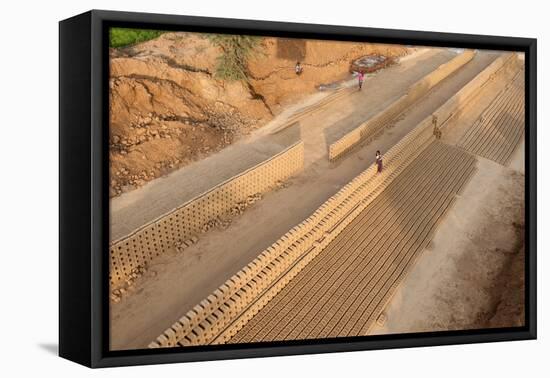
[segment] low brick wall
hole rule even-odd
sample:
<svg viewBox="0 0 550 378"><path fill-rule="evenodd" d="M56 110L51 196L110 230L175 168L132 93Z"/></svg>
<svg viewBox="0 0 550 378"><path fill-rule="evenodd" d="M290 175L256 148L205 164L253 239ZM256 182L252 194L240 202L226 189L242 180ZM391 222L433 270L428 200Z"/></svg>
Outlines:
<svg viewBox="0 0 550 378"><path fill-rule="evenodd" d="M467 50L451 60L441 65L436 69L412 85L406 93L382 111L367 121L357 127L329 146L329 160L333 161L341 157L360 143L366 141L374 136L385 127L401 113L432 89L436 85L451 74L467 63L472 60L475 54L474 50Z"/></svg>
<svg viewBox="0 0 550 378"><path fill-rule="evenodd" d="M354 179L328 200L309 217L298 225L294 227L247 265L181 318L148 346L153 348L181 345L199 345L223 343L229 339L320 252L428 145L435 139L429 122L426 122L413 130L389 151L384 156L385 167L383 173L378 175L374 164Z"/></svg>
<svg viewBox="0 0 550 378"><path fill-rule="evenodd" d="M283 181L301 171L304 165L304 143L300 141L267 160L219 184L207 192L183 204L167 214L143 226L129 235L110 244L110 284L114 287L123 282L136 270L145 266L154 259L168 249L197 235L205 224L209 221L228 212L236 204L247 199L251 195L265 192L275 185L279 181Z"/></svg>
<svg viewBox="0 0 550 378"><path fill-rule="evenodd" d="M476 94L492 81L497 79L506 69L518 69L518 58L516 53L508 53L501 56L494 61L474 78L463 87L434 113L438 120L438 125L442 126L453 117L459 115L461 110L474 98Z"/></svg>

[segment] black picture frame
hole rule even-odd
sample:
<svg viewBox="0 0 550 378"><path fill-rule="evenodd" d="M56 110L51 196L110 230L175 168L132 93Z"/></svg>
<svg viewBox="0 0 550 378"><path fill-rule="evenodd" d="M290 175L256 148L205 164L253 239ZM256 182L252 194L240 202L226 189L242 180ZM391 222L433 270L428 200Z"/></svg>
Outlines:
<svg viewBox="0 0 550 378"><path fill-rule="evenodd" d="M59 22L59 144L60 168L59 216L59 356L90 367L101 367L319 353L535 339L537 326L536 309L536 101L537 39L478 35L458 34L260 21L93 10ZM109 198L108 181L108 28L113 26L188 31L358 41L415 45L521 51L525 53L526 79L526 166L525 215L526 239L525 294L526 326L518 328L511 328L437 332L269 343L120 351L109 351L108 282Z"/></svg>

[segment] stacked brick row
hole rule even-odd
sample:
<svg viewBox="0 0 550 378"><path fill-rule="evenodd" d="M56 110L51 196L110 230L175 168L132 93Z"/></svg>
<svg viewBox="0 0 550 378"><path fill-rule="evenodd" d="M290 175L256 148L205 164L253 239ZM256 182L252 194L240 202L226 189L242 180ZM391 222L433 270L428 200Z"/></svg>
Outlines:
<svg viewBox="0 0 550 378"><path fill-rule="evenodd" d="M238 272L181 318L148 346L152 348L224 343L228 340L316 256L394 179L398 176L415 157L435 139L429 122L424 122L412 131L390 150L385 155L385 170L378 175L374 164L344 187L315 211L311 216L293 228L246 266Z"/></svg>
<svg viewBox="0 0 550 378"><path fill-rule="evenodd" d="M407 92L382 111L367 121L363 123L329 146L329 160L333 161L343 156L359 144L363 142L367 142L379 132L389 125L400 114L425 95L436 85L444 79L473 59L475 52L472 50L467 50L451 60L441 65L436 69L412 85Z"/></svg>
<svg viewBox="0 0 550 378"><path fill-rule="evenodd" d="M185 203L163 216L143 226L131 234L111 244L110 249L110 283L113 288L123 282L131 275L132 271L146 266L153 260L164 252L185 241L195 237L207 222L219 216L227 213L235 204L246 200L249 196L265 192L277 184L295 175L303 169L304 163L304 143L300 141L267 160L219 184L203 194Z"/></svg>
<svg viewBox="0 0 550 378"><path fill-rule="evenodd" d="M226 343L241 329L310 262L354 220L411 162L440 136L434 132L434 118L438 120L438 124L444 132L445 123L460 111L488 81L494 79L501 69L513 61L513 56L509 54L500 57L458 92L435 112L427 117L384 155L384 171L378 175L374 164L354 179L328 200L303 222L294 227L206 298L183 316L148 346L152 348ZM466 52L461 59L470 60L472 52Z"/></svg>

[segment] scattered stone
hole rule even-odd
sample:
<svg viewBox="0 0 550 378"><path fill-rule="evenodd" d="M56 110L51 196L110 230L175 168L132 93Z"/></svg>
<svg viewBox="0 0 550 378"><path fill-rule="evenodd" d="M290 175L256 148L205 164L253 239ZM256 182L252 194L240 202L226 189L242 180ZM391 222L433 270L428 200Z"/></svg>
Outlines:
<svg viewBox="0 0 550 378"><path fill-rule="evenodd" d="M387 317L385 313L381 313L378 317L376 321L379 326L384 326L385 322L386 324Z"/></svg>
<svg viewBox="0 0 550 378"><path fill-rule="evenodd" d="M277 182L276 180L275 186L279 189L285 188L288 187L288 183L278 180Z"/></svg>

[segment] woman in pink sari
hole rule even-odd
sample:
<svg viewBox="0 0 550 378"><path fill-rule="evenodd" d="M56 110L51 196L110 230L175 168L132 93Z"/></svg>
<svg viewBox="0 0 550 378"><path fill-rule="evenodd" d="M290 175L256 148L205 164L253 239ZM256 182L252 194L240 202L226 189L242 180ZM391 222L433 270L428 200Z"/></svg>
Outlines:
<svg viewBox="0 0 550 378"><path fill-rule="evenodd" d="M359 90L361 90L363 84L364 78L364 74L361 70L360 72L359 70L358 77Z"/></svg>

